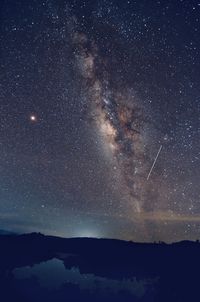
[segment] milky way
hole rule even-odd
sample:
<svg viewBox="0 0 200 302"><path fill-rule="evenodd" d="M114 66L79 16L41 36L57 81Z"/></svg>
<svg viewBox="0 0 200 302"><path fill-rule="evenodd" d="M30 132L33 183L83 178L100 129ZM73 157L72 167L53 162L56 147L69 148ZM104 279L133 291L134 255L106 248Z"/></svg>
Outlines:
<svg viewBox="0 0 200 302"><path fill-rule="evenodd" d="M143 209L143 205L145 201L145 192L147 176L149 165L144 135L145 127L147 123L145 114L143 108L135 98L132 89L118 89L117 85L113 86L109 80L109 74L107 67L98 51L98 47L88 39L86 35L77 32L74 39L75 45L77 48L77 53L76 57L78 64L79 70L86 82L88 96L90 104L90 114L99 131L99 135L103 137L104 143L116 161L119 166L121 174L121 180L124 184L124 194L126 194L128 202L134 211L140 213ZM98 71L100 67L101 72Z"/></svg>

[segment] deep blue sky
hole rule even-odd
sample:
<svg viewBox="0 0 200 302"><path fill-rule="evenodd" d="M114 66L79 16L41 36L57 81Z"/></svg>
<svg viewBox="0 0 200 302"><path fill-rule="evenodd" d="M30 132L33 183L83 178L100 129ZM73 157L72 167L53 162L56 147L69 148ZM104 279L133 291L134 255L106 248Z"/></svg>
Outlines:
<svg viewBox="0 0 200 302"><path fill-rule="evenodd" d="M200 134L200 43L199 38L200 24L200 2L187 0L155 1L52 1L26 1L2 0L0 6L0 169L0 228L21 232L38 231L65 236L86 236L111 237L141 241L164 240L170 241L199 238L200 202L199 172L200 166L199 140ZM147 177L158 150L162 144L162 149L148 182Z"/></svg>

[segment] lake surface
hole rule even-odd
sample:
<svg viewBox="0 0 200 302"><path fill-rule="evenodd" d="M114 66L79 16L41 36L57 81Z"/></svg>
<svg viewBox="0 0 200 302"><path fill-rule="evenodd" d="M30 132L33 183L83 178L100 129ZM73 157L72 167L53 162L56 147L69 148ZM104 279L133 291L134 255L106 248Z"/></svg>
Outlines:
<svg viewBox="0 0 200 302"><path fill-rule="evenodd" d="M24 286L24 281L32 280L34 285L38 284L38 286L49 291L57 291L67 284L72 285L78 286L81 291L87 290L89 292L93 293L98 292L99 295L106 295L107 293L117 295L121 292L126 292L140 300L147 292L153 292L154 286L157 282L157 279L150 279L138 280L134 277L130 279L115 280L101 277L91 274L81 274L78 268L75 267L70 269L66 269L62 260L54 258L54 259L39 264L35 264L33 267L28 266L20 268L16 268L13 272L15 277L18 281L19 287L21 282ZM28 286L26 288L26 294L29 287L30 287L30 292L32 292L30 284L32 283L30 281Z"/></svg>

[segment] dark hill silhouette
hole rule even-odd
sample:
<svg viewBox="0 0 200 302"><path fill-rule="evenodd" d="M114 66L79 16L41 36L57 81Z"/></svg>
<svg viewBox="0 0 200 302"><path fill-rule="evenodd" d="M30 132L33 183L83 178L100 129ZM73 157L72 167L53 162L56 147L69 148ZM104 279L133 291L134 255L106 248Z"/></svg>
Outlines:
<svg viewBox="0 0 200 302"><path fill-rule="evenodd" d="M155 293L152 299L148 294L141 298L131 297L127 292L121 293L114 297L110 296L101 301L194 301L200 301L199 282L200 284L200 246L199 242L182 241L182 242L170 244L160 243L136 243L110 239L78 238L72 238L68 239L50 236L45 236L39 233L33 233L22 235L0 235L0 262L1 284L3 285L4 295L9 299L4 301L12 301L11 297L7 296L8 292L12 296L10 289L15 289L15 295L20 294L17 290L17 283L13 277L13 270L21 267L30 266L50 260L55 258L61 260L64 264L66 269L77 267L81 274L91 274L109 280L121 280L135 278L138 280L145 280L157 278L158 282L154 289ZM97 297L90 293L86 293L76 288L72 284L59 291L61 302L67 297L71 297L72 301L99 301ZM53 293L47 301L53 301ZM57 295L54 301L59 301ZM46 301L43 295L42 301Z"/></svg>

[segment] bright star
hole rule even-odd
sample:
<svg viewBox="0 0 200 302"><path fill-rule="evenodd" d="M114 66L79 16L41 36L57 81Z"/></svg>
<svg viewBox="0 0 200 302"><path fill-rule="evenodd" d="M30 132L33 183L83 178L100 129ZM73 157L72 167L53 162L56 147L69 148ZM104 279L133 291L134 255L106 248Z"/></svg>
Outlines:
<svg viewBox="0 0 200 302"><path fill-rule="evenodd" d="M35 122L37 121L37 117L35 115L31 115L30 117L30 121Z"/></svg>

